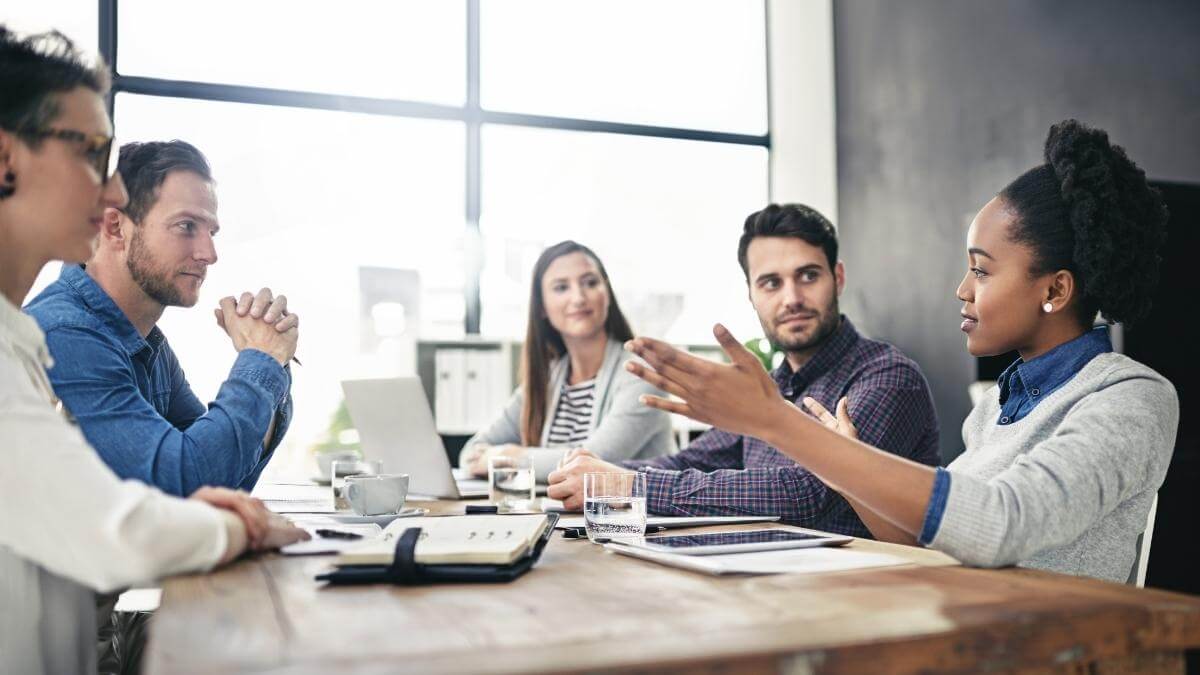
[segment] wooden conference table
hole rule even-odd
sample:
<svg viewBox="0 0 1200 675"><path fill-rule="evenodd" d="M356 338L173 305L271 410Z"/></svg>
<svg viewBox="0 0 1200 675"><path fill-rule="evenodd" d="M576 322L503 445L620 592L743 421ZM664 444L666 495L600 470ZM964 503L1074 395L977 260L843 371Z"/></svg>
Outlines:
<svg viewBox="0 0 1200 675"><path fill-rule="evenodd" d="M858 539L851 547L906 557L913 565L850 572L716 578L612 554L584 540L565 540L556 532L535 569L513 583L500 585L324 587L312 578L331 558L266 555L241 561L217 573L174 578L165 583L162 604L152 622L145 664L146 673L530 673L583 671L753 673L1000 672L1072 673L1183 672L1183 649L1200 645L1200 598L1027 570L983 570L964 568L940 553ZM433 502L431 514L462 513L462 502Z"/></svg>

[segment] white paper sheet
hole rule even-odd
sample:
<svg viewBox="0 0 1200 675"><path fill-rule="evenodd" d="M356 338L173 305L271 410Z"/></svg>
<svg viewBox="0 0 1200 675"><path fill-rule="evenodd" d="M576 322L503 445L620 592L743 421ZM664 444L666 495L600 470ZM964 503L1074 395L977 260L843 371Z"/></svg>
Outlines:
<svg viewBox="0 0 1200 675"><path fill-rule="evenodd" d="M316 516L311 518L292 518L293 523L307 531L313 537L308 541L298 542L279 549L285 555L311 555L339 553L347 548L382 535L382 528L374 524L344 524L332 519ZM317 534L316 529L327 529L363 535L361 539L353 539L322 537Z"/></svg>
<svg viewBox="0 0 1200 675"><path fill-rule="evenodd" d="M259 484L251 494L263 501L267 508L276 513L330 513L335 512L331 488L326 486L286 484Z"/></svg>
<svg viewBox="0 0 1200 675"><path fill-rule="evenodd" d="M902 565L911 563L906 559L886 554L863 552L842 548L822 547L707 556L684 555L643 550L611 543L604 545L606 549L617 553L694 571L715 575L742 574L820 573Z"/></svg>

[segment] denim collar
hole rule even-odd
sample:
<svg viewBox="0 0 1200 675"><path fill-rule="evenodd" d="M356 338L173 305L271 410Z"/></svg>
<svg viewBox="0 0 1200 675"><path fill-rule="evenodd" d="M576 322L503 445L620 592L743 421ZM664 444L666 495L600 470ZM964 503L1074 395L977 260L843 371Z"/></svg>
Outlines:
<svg viewBox="0 0 1200 675"><path fill-rule="evenodd" d="M860 336L850 320L844 315L840 315L840 325L824 342L813 356L797 371L793 371L786 358L772 373L772 377L779 386L784 387L789 384L800 386L815 379L843 360L843 358L859 340Z"/></svg>
<svg viewBox="0 0 1200 675"><path fill-rule="evenodd" d="M999 402L1003 405L1017 386L1029 393L1036 389L1038 393L1047 393L1054 390L1072 378L1079 370L1096 356L1113 350L1107 326L1099 326L1072 340L1062 344L1027 362L1019 358L1002 373L999 379Z"/></svg>
<svg viewBox="0 0 1200 675"><path fill-rule="evenodd" d="M94 315L103 321L110 333L122 346L131 357L146 349L156 351L165 338L156 325L144 340L129 319L106 292L85 272L84 265L64 264L59 279L78 296Z"/></svg>

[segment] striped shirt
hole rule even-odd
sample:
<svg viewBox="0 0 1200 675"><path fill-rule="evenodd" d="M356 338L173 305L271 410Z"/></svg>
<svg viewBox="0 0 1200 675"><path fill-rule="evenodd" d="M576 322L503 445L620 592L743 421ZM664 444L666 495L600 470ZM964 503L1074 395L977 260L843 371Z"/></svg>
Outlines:
<svg viewBox="0 0 1200 675"><path fill-rule="evenodd" d="M581 445L588 437L593 416L596 380L592 379L575 385L569 385L564 383L556 412L550 427L547 442L548 447L575 447Z"/></svg>
<svg viewBox="0 0 1200 675"><path fill-rule="evenodd" d="M621 464L647 473L648 510L653 514L683 516L732 515L777 515L786 523L860 537L872 537L847 501L815 476L786 455L759 439L713 428L678 454L647 461L626 461ZM800 406L803 396L810 396L832 412L843 395L848 398L850 416L863 442L931 467L938 465L938 426L928 385L916 364L891 345L862 337L844 315L839 327L799 371L793 371L786 361L771 374L784 397Z"/></svg>

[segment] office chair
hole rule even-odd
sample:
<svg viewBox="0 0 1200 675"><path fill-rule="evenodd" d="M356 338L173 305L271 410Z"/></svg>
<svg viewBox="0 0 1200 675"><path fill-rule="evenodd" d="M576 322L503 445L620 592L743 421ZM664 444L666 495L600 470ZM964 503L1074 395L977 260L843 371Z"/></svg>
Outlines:
<svg viewBox="0 0 1200 675"><path fill-rule="evenodd" d="M1137 549L1137 555L1135 564L1131 570L1127 584L1134 585L1139 588L1144 588L1146 575L1157 508L1158 496L1156 492L1147 517L1147 524L1145 530L1139 537L1136 545Z"/></svg>

